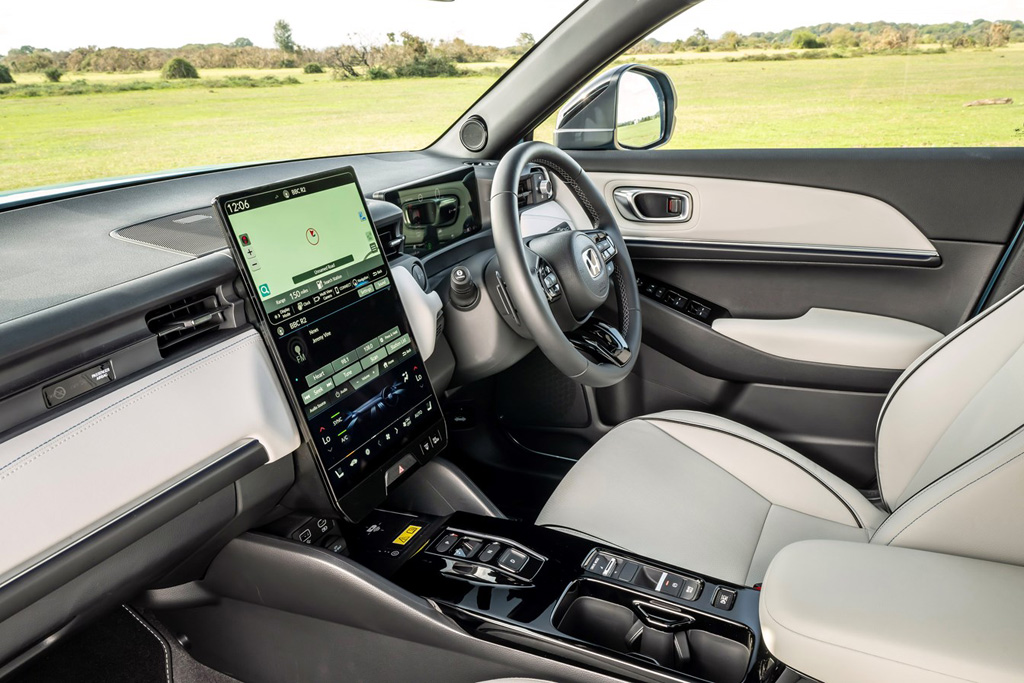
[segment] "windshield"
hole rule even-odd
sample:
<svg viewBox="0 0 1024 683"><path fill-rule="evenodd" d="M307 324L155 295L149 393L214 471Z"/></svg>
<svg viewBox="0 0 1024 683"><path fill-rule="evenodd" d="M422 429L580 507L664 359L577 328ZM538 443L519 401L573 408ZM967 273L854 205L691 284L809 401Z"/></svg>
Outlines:
<svg viewBox="0 0 1024 683"><path fill-rule="evenodd" d="M62 6L56 18L53 7L39 3L2 3L0 20L0 192L33 187L194 167L357 153L420 149L429 145L533 45L577 5L579 0L524 0L514 3L467 1L389 0L366 2L249 3L245 5L179 0L165 10L121 0Z"/></svg>

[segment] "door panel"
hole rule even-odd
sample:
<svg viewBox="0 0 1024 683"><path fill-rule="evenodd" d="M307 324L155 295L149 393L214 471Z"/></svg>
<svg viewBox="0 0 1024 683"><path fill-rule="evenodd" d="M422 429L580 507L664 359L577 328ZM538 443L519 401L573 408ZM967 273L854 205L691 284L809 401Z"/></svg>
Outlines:
<svg viewBox="0 0 1024 683"><path fill-rule="evenodd" d="M769 354L785 358L837 365L892 369L903 369L943 336L930 328L889 317L812 307L807 313L797 318L774 319L719 318L711 325L714 332Z"/></svg>
<svg viewBox="0 0 1024 683"><path fill-rule="evenodd" d="M837 250L888 252L898 255L907 253L927 257L935 255L935 249L924 235L900 212L884 202L862 194L776 183L679 176L598 172L590 175L609 205L617 209L619 227L627 238L655 238L662 240L799 247L830 247ZM676 222L641 222L615 202L615 191L620 188L670 189L685 193L692 199L688 220Z"/></svg>
<svg viewBox="0 0 1024 683"><path fill-rule="evenodd" d="M587 393L592 421L585 427L548 423L544 430L593 438L601 429L641 414L668 409L704 410L752 426L782 441L860 487L871 487L874 479L874 427L884 397L915 352L970 318L1020 222L1024 195L1024 149L894 150L814 150L583 152L573 154L608 194L618 187L665 187L694 193L694 226L622 221L637 275L710 305L714 313L704 321L655 296L656 287L643 296L644 343L634 373L620 385ZM731 320L768 321L799 320L813 309L881 316L898 329L914 331L914 342L901 350L899 361L878 362L848 349L852 340L840 332L829 349L820 348L829 341L792 339L816 348L812 355L788 353L745 337L718 333ZM530 425L509 424L522 435ZM930 258L915 258L913 252L934 252ZM820 195L807 187L834 191Z"/></svg>
<svg viewBox="0 0 1024 683"><path fill-rule="evenodd" d="M1020 179L1024 177L1024 148L920 148L916 149L817 149L598 151L570 153L588 173L645 174L749 180L837 190L865 195L886 202L905 216L930 240L963 240L1005 244L1019 223L1024 197Z"/></svg>

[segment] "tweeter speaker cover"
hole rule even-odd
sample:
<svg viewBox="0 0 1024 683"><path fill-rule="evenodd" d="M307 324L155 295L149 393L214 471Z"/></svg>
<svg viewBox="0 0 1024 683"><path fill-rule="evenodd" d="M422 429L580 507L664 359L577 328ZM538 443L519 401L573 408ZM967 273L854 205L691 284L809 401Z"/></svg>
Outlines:
<svg viewBox="0 0 1024 683"><path fill-rule="evenodd" d="M473 152L481 151L486 145L487 141L487 128L483 119L477 116L472 116L465 122L460 130L460 139L463 145L469 150Z"/></svg>

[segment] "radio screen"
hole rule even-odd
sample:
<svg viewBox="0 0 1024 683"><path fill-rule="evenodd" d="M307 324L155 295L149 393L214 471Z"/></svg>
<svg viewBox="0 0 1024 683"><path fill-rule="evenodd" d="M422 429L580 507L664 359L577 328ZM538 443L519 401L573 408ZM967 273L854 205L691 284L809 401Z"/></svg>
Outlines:
<svg viewBox="0 0 1024 683"><path fill-rule="evenodd" d="M439 408L353 171L346 169L217 199L216 203L228 227L232 246L274 352L323 474L342 512L353 520L381 500L388 484L418 462L432 456L446 438ZM360 486L375 476L378 480L360 490Z"/></svg>

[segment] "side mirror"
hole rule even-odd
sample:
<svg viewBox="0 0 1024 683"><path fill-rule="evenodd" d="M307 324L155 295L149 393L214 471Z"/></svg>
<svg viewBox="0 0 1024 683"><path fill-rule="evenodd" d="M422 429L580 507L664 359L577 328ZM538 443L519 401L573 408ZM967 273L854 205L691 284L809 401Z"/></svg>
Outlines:
<svg viewBox="0 0 1024 683"><path fill-rule="evenodd" d="M558 113L554 143L563 150L654 149L667 143L671 137L675 121L676 94L671 79L663 72L643 65L630 64L615 67L597 77L572 98Z"/></svg>

